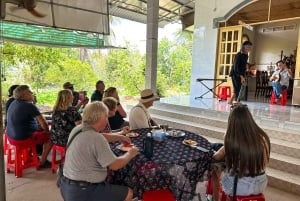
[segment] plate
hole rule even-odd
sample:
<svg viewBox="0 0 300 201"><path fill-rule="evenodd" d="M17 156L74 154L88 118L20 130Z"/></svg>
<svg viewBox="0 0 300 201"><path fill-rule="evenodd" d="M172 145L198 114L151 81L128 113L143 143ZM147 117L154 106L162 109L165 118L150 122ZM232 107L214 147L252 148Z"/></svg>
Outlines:
<svg viewBox="0 0 300 201"><path fill-rule="evenodd" d="M197 142L193 140L189 139L186 139L181 142L184 144L190 146L196 146L197 144Z"/></svg>
<svg viewBox="0 0 300 201"><path fill-rule="evenodd" d="M127 152L128 151L133 147L134 147L134 144L130 144L130 146L126 146L123 144L121 144L116 147L116 148L123 151Z"/></svg>
<svg viewBox="0 0 300 201"><path fill-rule="evenodd" d="M185 136L185 132L176 130L169 130L171 131L167 131L166 134L167 136L174 137L184 137Z"/></svg>
<svg viewBox="0 0 300 201"><path fill-rule="evenodd" d="M130 137L138 137L139 135L139 134L134 132L130 132L126 134L125 135L125 136Z"/></svg>

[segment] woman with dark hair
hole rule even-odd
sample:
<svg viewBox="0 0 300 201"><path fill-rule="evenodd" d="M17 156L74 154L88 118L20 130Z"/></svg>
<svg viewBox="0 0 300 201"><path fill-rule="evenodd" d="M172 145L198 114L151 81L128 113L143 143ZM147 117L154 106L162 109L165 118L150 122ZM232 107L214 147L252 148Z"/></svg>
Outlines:
<svg viewBox="0 0 300 201"><path fill-rule="evenodd" d="M10 105L15 99L13 96L13 92L15 88L16 89L19 85L12 85L8 90L8 100L7 100L5 105L6 113L7 114L8 109ZM7 124L7 119L5 117L5 128Z"/></svg>
<svg viewBox="0 0 300 201"><path fill-rule="evenodd" d="M228 195L232 195L235 175L238 177L236 194L243 196L262 193L267 185L267 177L265 170L270 158L270 141L268 135L257 125L246 105L237 105L233 107L228 119L228 125L224 141L224 146L222 147L214 154L213 159L218 160L225 158L226 169L222 179L222 187L224 192ZM219 189L214 189L217 193ZM218 197L213 200L218 200ZM217 196L218 193L213 194Z"/></svg>
<svg viewBox="0 0 300 201"><path fill-rule="evenodd" d="M110 117L114 117L116 115L118 106L118 100L113 97L106 97L104 98L103 98L102 102L107 106L108 110L108 119L110 119ZM102 132L106 133L123 134L127 134L130 130L129 126L124 126L119 130L114 130L111 126L109 120L106 126Z"/></svg>
<svg viewBox="0 0 300 201"><path fill-rule="evenodd" d="M9 105L16 99L13 97L13 93L14 89L15 89L20 85L12 85L8 90L8 96L9 98L6 102L6 112L7 112Z"/></svg>
<svg viewBox="0 0 300 201"><path fill-rule="evenodd" d="M129 122L128 122L123 119L127 117L127 114L120 102L120 99L116 88L114 87L109 87L104 93L104 98L108 97L112 97L116 99L117 101L117 105L115 115L111 116L109 116L109 123L112 130L115 130L123 128L125 126L129 126Z"/></svg>

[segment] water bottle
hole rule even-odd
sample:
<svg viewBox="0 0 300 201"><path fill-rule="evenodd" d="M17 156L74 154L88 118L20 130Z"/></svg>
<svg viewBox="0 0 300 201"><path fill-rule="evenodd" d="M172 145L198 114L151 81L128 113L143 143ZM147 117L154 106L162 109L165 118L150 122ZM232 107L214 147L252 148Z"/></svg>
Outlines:
<svg viewBox="0 0 300 201"><path fill-rule="evenodd" d="M145 155L147 158L151 158L153 155L154 143L153 138L151 133L147 133L147 135L143 142L143 151Z"/></svg>

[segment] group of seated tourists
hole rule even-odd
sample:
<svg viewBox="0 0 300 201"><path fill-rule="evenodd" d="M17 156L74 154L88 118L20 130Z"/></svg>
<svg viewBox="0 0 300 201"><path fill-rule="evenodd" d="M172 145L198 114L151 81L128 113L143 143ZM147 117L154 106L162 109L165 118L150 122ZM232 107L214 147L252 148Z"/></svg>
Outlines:
<svg viewBox="0 0 300 201"><path fill-rule="evenodd" d="M66 152L62 182L60 187L61 195L65 201L79 201L83 200L96 201L131 201L133 197L133 191L130 187L110 184L106 182L107 173L108 169L117 170L124 167L139 153L139 149L133 146L129 151L120 156L116 156L111 149L109 143L119 141L125 143L131 143L130 137L123 135L134 129L150 128L159 124L152 119L148 110L154 103L156 96L152 89L145 89L141 91L138 104L133 107L129 114L129 122L125 121L127 114L120 102L117 90L114 86L104 90L105 86L103 80L95 84L101 91L96 92L92 101L78 99L74 103L75 95L73 85L69 82L65 83L62 90L58 92L57 99L52 112L52 122L50 131L46 121L34 103L34 96L28 85L12 86L9 102L11 102L7 110L7 123L6 130L10 143L15 144L24 140L31 140L38 144L43 144L43 150L40 161L40 167L47 167L47 157L53 144L64 146L70 141L72 142ZM219 171L213 171L212 176L214 191L214 200L219 201L219 195L220 183L222 183L222 188L226 194L232 194L232 188L234 184L234 178L238 176L237 195L248 195L261 193L267 185L267 177L265 171L270 155L270 141L268 136L255 122L247 106L239 104L233 107L229 115L227 129L224 139L224 145L215 152L213 159L217 161L225 161L226 167L223 174ZM83 107L83 113L79 113L79 107ZM101 93L101 100L96 100L95 96L99 98Z"/></svg>
<svg viewBox="0 0 300 201"><path fill-rule="evenodd" d="M33 142L38 145L43 145L42 154L40 160L40 168L50 167L51 163L47 161L47 157L52 147L52 143L50 140L50 134L48 125L45 119L35 104L35 97L33 93L27 85L18 85L13 91L13 96L14 100L10 104L7 110L6 121L7 119L6 132L8 137L8 141L13 145L17 145L27 140Z"/></svg>

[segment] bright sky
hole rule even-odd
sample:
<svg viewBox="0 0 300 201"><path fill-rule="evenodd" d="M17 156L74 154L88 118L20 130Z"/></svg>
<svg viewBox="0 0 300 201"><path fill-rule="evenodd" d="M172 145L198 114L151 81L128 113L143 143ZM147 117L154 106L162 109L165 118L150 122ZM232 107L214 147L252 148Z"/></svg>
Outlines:
<svg viewBox="0 0 300 201"><path fill-rule="evenodd" d="M129 41L131 43L130 44L138 46L139 50L143 55L146 51L146 24L144 24L128 20L122 19L120 19L120 22L112 25L110 27L113 31L115 35L116 41L116 46L125 46L125 41ZM181 29L181 25L177 23L175 24L171 24L167 25L163 28L159 28L159 31L158 36L159 40L165 36L172 40L173 36L173 33L180 29Z"/></svg>

